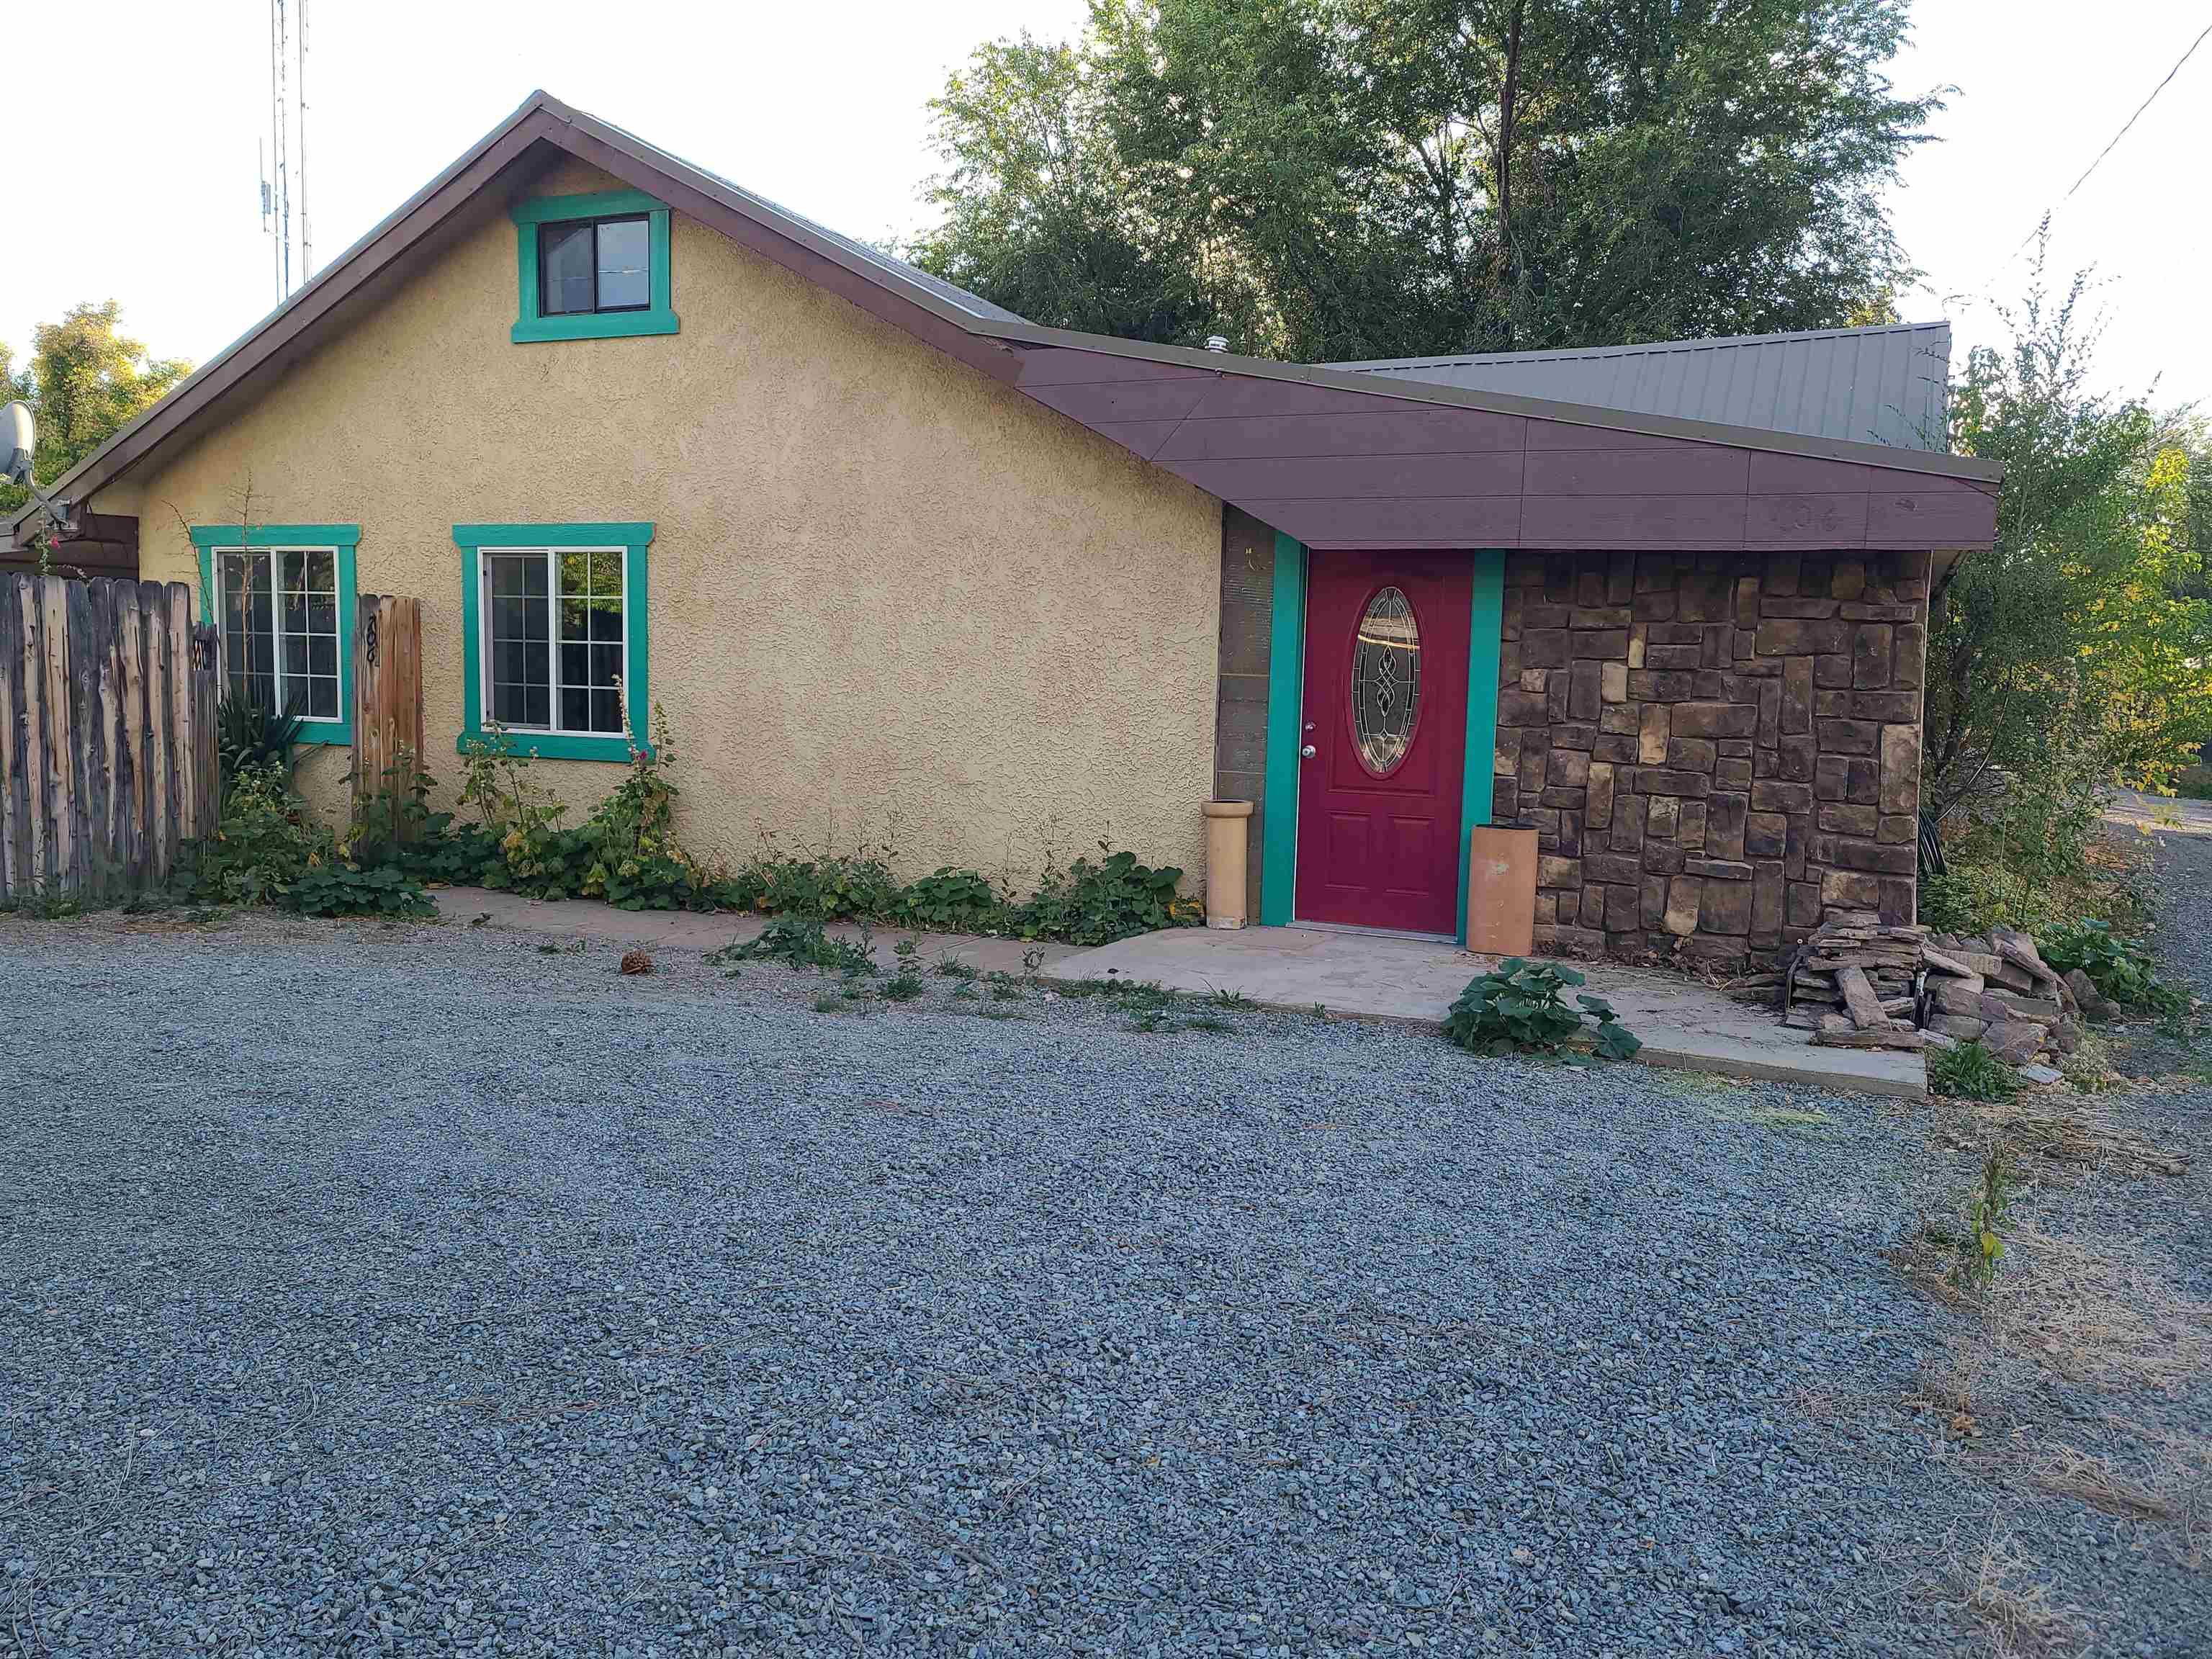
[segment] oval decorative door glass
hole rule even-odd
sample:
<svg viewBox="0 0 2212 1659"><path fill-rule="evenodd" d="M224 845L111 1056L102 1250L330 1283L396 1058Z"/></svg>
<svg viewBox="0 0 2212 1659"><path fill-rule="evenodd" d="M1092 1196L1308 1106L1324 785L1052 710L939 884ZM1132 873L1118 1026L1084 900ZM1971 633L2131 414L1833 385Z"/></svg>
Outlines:
<svg viewBox="0 0 2212 1659"><path fill-rule="evenodd" d="M1402 762L1410 748L1419 713L1421 649L1417 623L1406 594L1395 586L1386 586L1371 597L1358 623L1351 681L1352 726L1359 758L1367 770L1377 777L1388 775Z"/></svg>

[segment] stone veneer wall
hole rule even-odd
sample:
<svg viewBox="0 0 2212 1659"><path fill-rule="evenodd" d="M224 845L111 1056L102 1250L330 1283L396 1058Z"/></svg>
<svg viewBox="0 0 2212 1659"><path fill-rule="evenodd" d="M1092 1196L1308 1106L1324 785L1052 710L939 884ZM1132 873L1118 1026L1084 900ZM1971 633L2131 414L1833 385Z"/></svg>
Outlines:
<svg viewBox="0 0 2212 1659"><path fill-rule="evenodd" d="M1537 829L1540 854L1535 936L1540 950L1631 957L1685 957L1722 966L1778 953L1838 909L1877 910L1886 923L1913 921L1929 555L1910 553L1509 553L1504 602L1493 822Z"/></svg>

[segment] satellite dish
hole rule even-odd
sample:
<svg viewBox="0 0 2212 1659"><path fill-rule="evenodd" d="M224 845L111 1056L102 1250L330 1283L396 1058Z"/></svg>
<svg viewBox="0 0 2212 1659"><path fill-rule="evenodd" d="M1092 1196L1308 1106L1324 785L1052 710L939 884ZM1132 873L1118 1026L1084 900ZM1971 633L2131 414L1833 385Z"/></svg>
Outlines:
<svg viewBox="0 0 2212 1659"><path fill-rule="evenodd" d="M65 500L51 497L40 489L33 476L33 459L35 445L34 422L28 404L18 399L0 408L0 482L22 485L45 512L57 532L65 529L70 523L70 504Z"/></svg>
<svg viewBox="0 0 2212 1659"><path fill-rule="evenodd" d="M0 479L10 483L27 484L31 478L31 469L35 444L34 422L28 404L17 399L0 409Z"/></svg>

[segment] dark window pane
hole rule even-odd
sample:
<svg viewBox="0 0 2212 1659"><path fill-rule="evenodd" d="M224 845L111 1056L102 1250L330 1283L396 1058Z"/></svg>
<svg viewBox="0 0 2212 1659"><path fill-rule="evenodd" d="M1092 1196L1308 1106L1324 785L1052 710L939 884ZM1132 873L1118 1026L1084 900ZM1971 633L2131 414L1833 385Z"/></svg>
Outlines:
<svg viewBox="0 0 2212 1659"><path fill-rule="evenodd" d="M601 222L598 228L598 309L645 308L650 302L647 220L639 218Z"/></svg>
<svg viewBox="0 0 2212 1659"><path fill-rule="evenodd" d="M528 694L529 725L550 727L550 683L539 682L530 686Z"/></svg>
<svg viewBox="0 0 2212 1659"><path fill-rule="evenodd" d="M313 717L334 719L339 715L337 681L334 677L316 675L307 682L307 707L306 712Z"/></svg>
<svg viewBox="0 0 2212 1659"><path fill-rule="evenodd" d="M283 636L283 658L284 676L288 683L303 679L308 673L308 643L307 635L302 632L288 632Z"/></svg>
<svg viewBox="0 0 2212 1659"><path fill-rule="evenodd" d="M620 645L595 645L591 647L590 672L586 682L597 689L611 688L619 682L622 672L622 655Z"/></svg>
<svg viewBox="0 0 2212 1659"><path fill-rule="evenodd" d="M335 633L318 630L310 635L308 672L318 676L334 676L337 672L337 654Z"/></svg>
<svg viewBox="0 0 2212 1659"><path fill-rule="evenodd" d="M544 315L589 313L595 309L593 226L587 222L550 224L541 227L540 313Z"/></svg>
<svg viewBox="0 0 2212 1659"><path fill-rule="evenodd" d="M578 641L588 638L588 603L581 599L563 599L560 605L560 636L563 641Z"/></svg>
<svg viewBox="0 0 2212 1659"><path fill-rule="evenodd" d="M589 714L591 694L586 689L564 684L561 698L562 726L565 730L585 731L589 729Z"/></svg>
<svg viewBox="0 0 2212 1659"><path fill-rule="evenodd" d="M597 642L618 644L623 637L623 620L621 601L611 599L595 599L592 606L589 638Z"/></svg>
<svg viewBox="0 0 2212 1659"><path fill-rule="evenodd" d="M595 690L591 693L592 705L592 718L591 729L596 732L619 734L622 729L620 702L617 694L610 690Z"/></svg>
<svg viewBox="0 0 2212 1659"><path fill-rule="evenodd" d="M590 647L583 644L564 640L561 647L561 678L563 686L586 687L589 684L587 653Z"/></svg>

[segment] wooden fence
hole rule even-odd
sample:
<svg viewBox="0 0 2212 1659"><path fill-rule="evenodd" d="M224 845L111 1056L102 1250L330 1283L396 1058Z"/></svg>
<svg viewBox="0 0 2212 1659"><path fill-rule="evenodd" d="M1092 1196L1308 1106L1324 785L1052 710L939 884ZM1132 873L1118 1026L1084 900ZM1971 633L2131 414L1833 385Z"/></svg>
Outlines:
<svg viewBox="0 0 2212 1659"><path fill-rule="evenodd" d="M162 884L173 870L179 842L213 833L218 817L214 630L195 623L193 592L185 584L0 574L0 897L18 901L41 896L99 897Z"/></svg>
<svg viewBox="0 0 2212 1659"><path fill-rule="evenodd" d="M353 683L356 689L352 774L356 819L367 823L372 815L390 814L370 827L396 840L410 838L410 827L400 811L425 760L422 681L420 602L411 598L362 594L358 600L353 651Z"/></svg>

